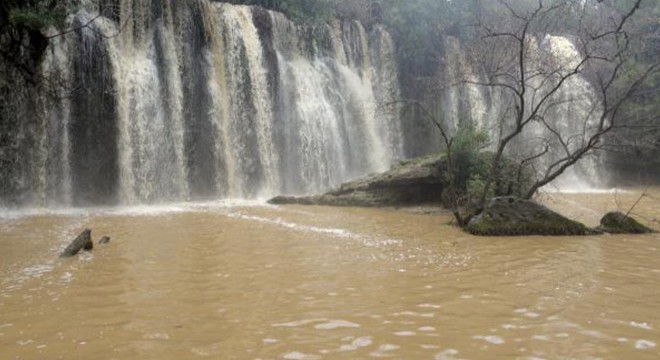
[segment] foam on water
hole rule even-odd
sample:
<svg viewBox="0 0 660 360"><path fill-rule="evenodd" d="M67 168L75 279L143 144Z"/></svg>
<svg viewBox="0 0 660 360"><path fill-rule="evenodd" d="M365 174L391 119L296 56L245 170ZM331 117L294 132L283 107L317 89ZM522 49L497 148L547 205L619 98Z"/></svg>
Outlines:
<svg viewBox="0 0 660 360"><path fill-rule="evenodd" d="M314 323L326 321L328 319L306 319L302 320L293 321L289 322L272 324L273 327L298 327L303 326Z"/></svg>
<svg viewBox="0 0 660 360"><path fill-rule="evenodd" d="M491 344L496 345L501 345L505 343L504 339L498 336L493 335L490 335L486 336L475 336L472 338L477 339L481 339Z"/></svg>
<svg viewBox="0 0 660 360"><path fill-rule="evenodd" d="M635 342L635 347L636 349L645 350L654 348L658 345L654 342L649 340L645 340L643 339Z"/></svg>
<svg viewBox="0 0 660 360"><path fill-rule="evenodd" d="M639 322L631 321L630 324L631 327L640 328L640 329L649 330L653 330L653 327L649 324L646 322Z"/></svg>
<svg viewBox="0 0 660 360"><path fill-rule="evenodd" d="M321 324L317 324L314 329L323 330L331 330L339 328L358 328L361 326L360 325L349 321L343 320L331 320L329 321Z"/></svg>
<svg viewBox="0 0 660 360"><path fill-rule="evenodd" d="M0 208L0 225L4 222L8 223L13 221L36 216L63 216L70 217L93 216L155 216L191 212L203 212L223 210L232 208L243 207L255 207L276 208L266 203L264 199L255 199L251 200L243 199L223 199L214 201L202 202L181 202L145 205L140 205L108 207L66 208L36 208L14 209Z"/></svg>
<svg viewBox="0 0 660 360"><path fill-rule="evenodd" d="M368 336L365 336L356 338L350 337L341 340L352 341L347 344L342 344L339 348L335 349L327 350L321 350L320 353L325 354L335 353L340 352L346 352L355 351L362 348L367 347L373 344L373 339Z"/></svg>
<svg viewBox="0 0 660 360"><path fill-rule="evenodd" d="M283 355L283 358L289 360L314 360L321 359L321 357L317 355L303 353L301 352L291 352Z"/></svg>
<svg viewBox="0 0 660 360"><path fill-rule="evenodd" d="M308 232L312 232L331 235L341 238L358 238L361 236L344 229L330 228L325 228L312 226L308 226L290 222L277 218L273 219L259 216L245 214L238 212L234 213L228 213L227 216L231 218L235 218L271 224L295 230Z"/></svg>
<svg viewBox="0 0 660 360"><path fill-rule="evenodd" d="M454 349L447 349L435 355L434 358L436 360L454 360L458 359L455 356L459 353L458 350Z"/></svg>
<svg viewBox="0 0 660 360"><path fill-rule="evenodd" d="M573 172L569 172L562 175L556 180L540 189L541 192L552 193L581 194L583 193L588 194L610 194L622 192L626 192L627 191L617 188L608 188L597 186L577 174Z"/></svg>
<svg viewBox="0 0 660 360"><path fill-rule="evenodd" d="M227 212L225 215L231 218L239 219L243 220L254 221L277 226L297 231L315 233L328 235L339 238L351 239L361 241L364 246L375 247L398 245L403 244L402 240L389 238L381 239L356 233L345 229L335 228L329 228L305 225L286 221L280 218L271 218L246 214L239 211L234 212Z"/></svg>

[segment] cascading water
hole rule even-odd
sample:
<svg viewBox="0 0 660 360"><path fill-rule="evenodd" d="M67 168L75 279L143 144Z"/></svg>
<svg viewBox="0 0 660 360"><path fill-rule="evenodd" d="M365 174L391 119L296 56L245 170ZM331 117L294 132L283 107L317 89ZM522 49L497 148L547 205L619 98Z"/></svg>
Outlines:
<svg viewBox="0 0 660 360"><path fill-rule="evenodd" d="M548 146L548 154L537 159L536 170L543 171L560 159L566 156L566 149L573 151L582 145L594 131L602 109L597 95L587 80L581 74L569 78L548 103L543 114L547 126L537 121L530 123L519 137L510 143L507 154L515 158L524 159L540 153ZM431 109L450 132L454 132L461 122L468 121L488 133L493 147L499 137L504 125L504 132L511 131L505 126L511 126L511 107L502 88L481 86L476 83L487 83L487 76L475 67L475 63L456 38L448 37L445 41L445 52L444 67L437 82L447 87L436 103L436 107ZM528 73L550 73L547 69L569 69L576 66L581 56L571 40L562 36L545 35L539 39L530 37ZM600 185L598 159L586 156L552 183L551 187L565 191L574 190L587 191ZM543 78L537 77L529 80L526 100L528 104L536 104L557 80L551 77ZM424 139L420 142L433 149L442 148L440 142L441 136L435 131L427 131L427 134L415 135ZM561 141L555 134L561 135ZM433 151L427 148L421 151Z"/></svg>
<svg viewBox="0 0 660 360"><path fill-rule="evenodd" d="M98 6L91 3L70 19L77 31L53 39L40 66L46 84L33 91L21 86L2 102L11 104L13 121L3 128L0 147L3 171L0 177L0 206L69 206L107 204L133 204L223 198L252 198L279 194L306 194L320 192L352 178L383 170L403 156L418 156L442 148L440 137L427 121L400 123L398 71L393 40L382 26L374 25L368 32L358 21L339 21L313 26L295 24L283 15L257 7L239 6L205 0L118 0L119 12L97 18ZM472 121L497 139L507 103L501 91L472 84L450 86L465 75L476 82L485 77L458 40L447 36L443 69L432 83L448 86L442 96L422 98L451 132L464 120ZM554 98L559 104L545 114L556 130L575 146L591 132L591 123L598 117L600 105L587 79L576 75ZM523 157L549 145L552 155L542 159L544 167L561 156L563 146L544 125L534 124L511 146L509 155ZM543 61L570 62L580 55L570 40L562 36L542 35L531 40L540 55L530 66L543 66ZM597 160L586 157L554 183L562 188L592 186L581 179L596 179Z"/></svg>
<svg viewBox="0 0 660 360"><path fill-rule="evenodd" d="M47 206L148 203L229 197L248 198L283 193L314 193L370 172L383 170L402 156L402 141L397 106L380 106L398 99L399 92L393 42L384 28L376 26L368 33L359 22L339 21L317 26L296 25L281 14L254 7L231 5L203 0L185 1L163 0L122 0L113 18L96 16L98 8L90 4L73 17L73 24L87 24L68 36L60 37L50 45L41 69L45 77L59 77L62 88L55 99L44 91L20 99L29 121L13 130L17 140L10 155L24 159L24 164L2 173L3 190L0 205Z"/></svg>

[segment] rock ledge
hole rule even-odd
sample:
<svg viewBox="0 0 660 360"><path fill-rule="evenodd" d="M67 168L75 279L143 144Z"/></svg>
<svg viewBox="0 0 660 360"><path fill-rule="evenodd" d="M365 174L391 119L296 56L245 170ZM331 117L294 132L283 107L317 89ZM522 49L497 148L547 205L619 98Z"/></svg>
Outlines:
<svg viewBox="0 0 660 360"><path fill-rule="evenodd" d="M388 171L380 174L372 175L366 178L342 184L339 189L333 190L321 195L296 197L292 196L279 196L267 201L271 204L290 204L344 206L361 206L368 207L408 205L440 202L444 182L442 175L445 171L446 167L443 154L439 154L403 162L393 167Z"/></svg>

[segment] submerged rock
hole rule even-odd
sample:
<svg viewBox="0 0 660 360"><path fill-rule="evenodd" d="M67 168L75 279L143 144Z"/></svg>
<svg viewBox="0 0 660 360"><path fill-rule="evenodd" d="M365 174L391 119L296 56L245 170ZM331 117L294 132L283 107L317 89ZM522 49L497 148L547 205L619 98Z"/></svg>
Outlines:
<svg viewBox="0 0 660 360"><path fill-rule="evenodd" d="M621 212L609 212L600 220L600 226L596 229L605 233L616 234L636 234L655 233L656 231L645 226L640 223L633 218Z"/></svg>
<svg viewBox="0 0 660 360"><path fill-rule="evenodd" d="M67 247L61 254L60 257L68 257L75 256L80 250L84 250L91 251L93 248L93 242L91 236L91 229L86 229L78 235Z"/></svg>
<svg viewBox="0 0 660 360"><path fill-rule="evenodd" d="M267 201L272 204L291 204L345 206L364 206L368 207L406 205L440 202L443 185L443 174L446 168L444 155L435 155L403 162L386 172L370 176L366 178L342 184L339 189L333 190L321 195L297 197L293 196L279 196Z"/></svg>
<svg viewBox="0 0 660 360"><path fill-rule="evenodd" d="M108 236L104 236L99 239L98 244L106 244L110 242L111 238Z"/></svg>
<svg viewBox="0 0 660 360"><path fill-rule="evenodd" d="M489 202L480 214L471 219L465 230L475 235L492 236L533 235L588 235L594 232L582 224L567 218L534 201L518 199L513 197L495 197Z"/></svg>

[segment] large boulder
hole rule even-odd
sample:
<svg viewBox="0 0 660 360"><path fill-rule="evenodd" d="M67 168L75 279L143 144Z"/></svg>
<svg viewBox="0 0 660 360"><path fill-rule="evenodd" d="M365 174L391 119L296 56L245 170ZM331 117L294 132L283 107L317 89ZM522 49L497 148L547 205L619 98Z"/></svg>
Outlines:
<svg viewBox="0 0 660 360"><path fill-rule="evenodd" d="M368 207L408 205L440 202L444 182L443 175L446 170L445 155L434 155L426 157L403 162L395 166L387 172L370 176L366 178L342 184L339 189L333 190L321 195L299 197L289 196L278 196L268 201L272 204L291 204L345 206L364 206Z"/></svg>
<svg viewBox="0 0 660 360"><path fill-rule="evenodd" d="M472 218L465 229L474 235L491 236L536 235L586 235L594 232L582 224L567 218L534 201L518 199L513 197L497 197L490 200L480 214Z"/></svg>
<svg viewBox="0 0 660 360"><path fill-rule="evenodd" d="M656 231L641 224L633 218L621 212L609 212L601 219L600 224L597 230L612 234L636 234L655 233Z"/></svg>

